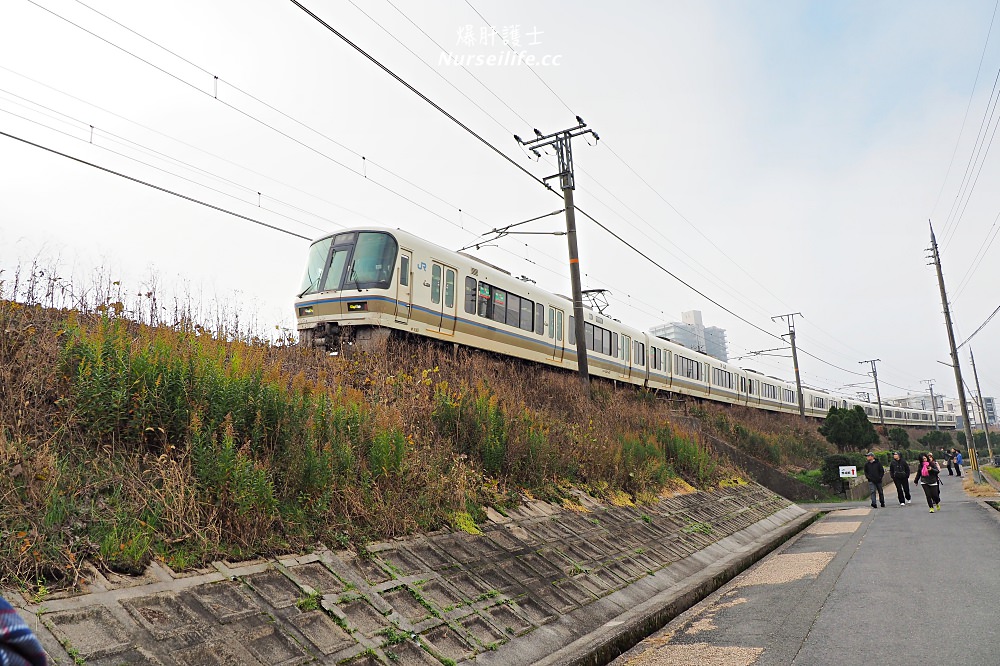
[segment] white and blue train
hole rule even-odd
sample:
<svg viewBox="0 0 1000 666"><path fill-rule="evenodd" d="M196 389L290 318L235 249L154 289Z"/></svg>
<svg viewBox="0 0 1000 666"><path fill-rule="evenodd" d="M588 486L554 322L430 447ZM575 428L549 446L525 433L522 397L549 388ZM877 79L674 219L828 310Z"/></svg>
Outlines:
<svg viewBox="0 0 1000 666"><path fill-rule="evenodd" d="M575 329L570 300L513 277L509 272L463 253L444 249L399 229L357 228L324 236L311 244L301 291L294 304L301 343L336 350L348 344L385 337L393 330L508 355L571 371L577 371ZM795 414L799 413L795 384L732 365L628 326L586 308L584 325L590 375L714 401ZM874 421L878 416L878 405L831 394L822 390L803 388L804 414L822 419L832 406L844 408L860 405ZM882 404L886 425L933 427L932 412ZM955 415L938 414L941 427L955 427Z"/></svg>

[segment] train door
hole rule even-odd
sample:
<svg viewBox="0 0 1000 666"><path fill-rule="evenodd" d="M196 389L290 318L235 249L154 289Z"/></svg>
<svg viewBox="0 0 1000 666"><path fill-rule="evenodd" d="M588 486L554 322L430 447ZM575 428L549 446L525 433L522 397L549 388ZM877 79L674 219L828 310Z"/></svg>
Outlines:
<svg viewBox="0 0 1000 666"><path fill-rule="evenodd" d="M564 357L565 341L564 328L564 311L550 306L548 323L549 331L548 336L552 342L552 357L554 361L561 362Z"/></svg>
<svg viewBox="0 0 1000 666"><path fill-rule="evenodd" d="M631 359L632 357L632 337L625 335L621 335L621 347L624 370L623 374L625 379L630 379L632 375Z"/></svg>
<svg viewBox="0 0 1000 666"><path fill-rule="evenodd" d="M412 298L412 281L413 277L411 267L412 251L401 248L396 289L396 301L395 320L400 323L407 323L410 317Z"/></svg>
<svg viewBox="0 0 1000 666"><path fill-rule="evenodd" d="M457 305L456 291L457 273L455 269L436 262L432 262L431 281L431 301L433 310L438 314L437 331L447 335L453 335L456 327Z"/></svg>

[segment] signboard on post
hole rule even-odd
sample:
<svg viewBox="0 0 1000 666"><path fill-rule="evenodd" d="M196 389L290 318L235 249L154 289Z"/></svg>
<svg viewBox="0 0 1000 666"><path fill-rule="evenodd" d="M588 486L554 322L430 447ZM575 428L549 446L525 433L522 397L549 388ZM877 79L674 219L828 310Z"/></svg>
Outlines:
<svg viewBox="0 0 1000 666"><path fill-rule="evenodd" d="M856 466L839 466L839 472L840 478L857 478L857 470Z"/></svg>

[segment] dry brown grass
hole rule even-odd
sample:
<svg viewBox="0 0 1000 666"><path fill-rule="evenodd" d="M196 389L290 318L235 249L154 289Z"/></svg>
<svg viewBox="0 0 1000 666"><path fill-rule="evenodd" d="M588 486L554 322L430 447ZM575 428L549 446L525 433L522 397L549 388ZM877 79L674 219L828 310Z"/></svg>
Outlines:
<svg viewBox="0 0 1000 666"><path fill-rule="evenodd" d="M963 476L962 487L966 494L972 497L995 499L1000 497L1000 492L994 486L987 482L977 483L973 478L973 474L971 470L967 468Z"/></svg>

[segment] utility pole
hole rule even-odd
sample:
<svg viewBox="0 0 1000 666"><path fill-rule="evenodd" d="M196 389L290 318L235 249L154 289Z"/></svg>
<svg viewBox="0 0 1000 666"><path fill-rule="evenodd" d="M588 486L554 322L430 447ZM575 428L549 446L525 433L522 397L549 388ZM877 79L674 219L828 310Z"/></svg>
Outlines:
<svg viewBox="0 0 1000 666"><path fill-rule="evenodd" d="M794 316L804 316L799 312L775 316L771 318L774 321L780 319L787 320L788 330L788 335L792 351L793 364L797 388L797 398L799 409L800 417L805 417L802 391L795 339Z"/></svg>
<svg viewBox="0 0 1000 666"><path fill-rule="evenodd" d="M885 431L886 427L880 395L877 373L876 363L881 361L879 359L874 359L858 362L861 364L869 363L871 366L872 375L874 379L880 422L883 431Z"/></svg>
<svg viewBox="0 0 1000 666"><path fill-rule="evenodd" d="M955 375L958 397L966 435L970 461L975 481L982 482L982 478L977 459L965 395L964 385L954 335L952 323L938 247L932 225L929 220L931 239L931 258L936 270L950 350L953 368Z"/></svg>
<svg viewBox="0 0 1000 666"><path fill-rule="evenodd" d="M540 149L552 145L557 155L559 172L544 179L545 181L558 177L563 194L566 219L573 306L574 325L579 375L585 394L590 396L589 369L585 335L582 289L575 219L575 209L573 195L575 184L572 159L571 140L575 137L590 133L599 141L597 133L590 129L586 129L586 124L580 116L576 116L577 126L546 135L534 128L536 139L526 142L514 134L515 141L531 150L538 158Z"/></svg>
<svg viewBox="0 0 1000 666"><path fill-rule="evenodd" d="M986 412L977 372L972 348L970 346L970 358L974 375L980 410L983 417L983 425L986 439L988 454L992 465L993 455L990 439L990 434Z"/></svg>
<svg viewBox="0 0 1000 666"><path fill-rule="evenodd" d="M921 383L925 383L928 385L931 399L932 403L932 409L933 413L934 425L936 430L940 430L936 410L936 399L934 395L933 388L934 379L929 379L927 380L921 380Z"/></svg>

